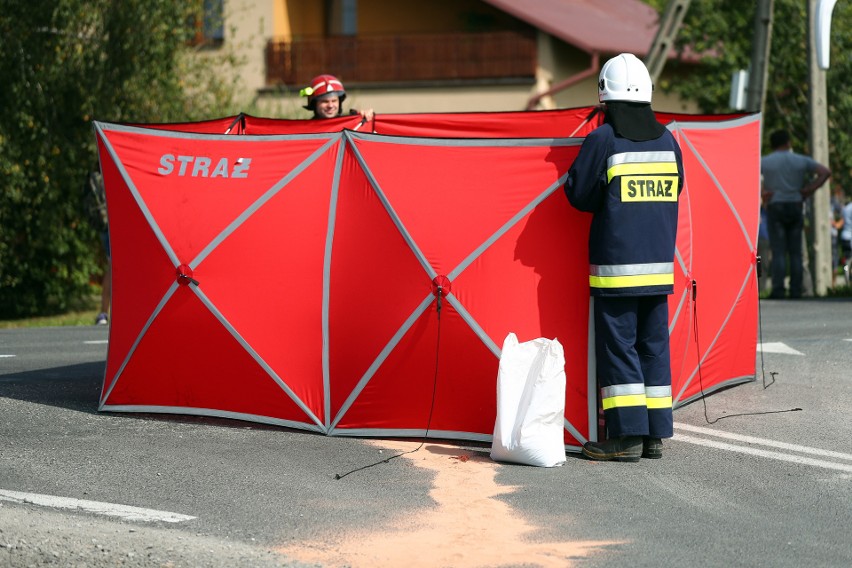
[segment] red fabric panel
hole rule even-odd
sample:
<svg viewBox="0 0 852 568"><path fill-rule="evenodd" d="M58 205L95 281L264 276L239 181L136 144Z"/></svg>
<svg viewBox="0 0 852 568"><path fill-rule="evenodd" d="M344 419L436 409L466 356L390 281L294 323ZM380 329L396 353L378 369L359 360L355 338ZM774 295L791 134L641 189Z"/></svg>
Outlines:
<svg viewBox="0 0 852 568"><path fill-rule="evenodd" d="M317 160L280 190L249 217L198 266L194 274L208 297L240 335L313 412L323 420L322 337L323 261L327 235L330 191L339 144L335 144ZM300 150L299 145L274 143L280 154L286 154L282 150Z"/></svg>
<svg viewBox="0 0 852 568"><path fill-rule="evenodd" d="M135 124L131 125L153 129L183 132L213 134L225 134L242 135L310 134L339 132L345 129L367 131L371 129L370 125L359 126L362 120L361 115L346 115L331 119L310 119L306 111L306 119L284 119L260 117L245 115L195 122L173 123Z"/></svg>
<svg viewBox="0 0 852 568"><path fill-rule="evenodd" d="M554 156L566 156L570 151L553 152L549 147L454 147L376 143L358 140L356 144L395 211L437 274L446 276L510 219L542 193L564 172L570 162L563 157L557 160Z"/></svg>
<svg viewBox="0 0 852 568"><path fill-rule="evenodd" d="M352 391L405 321L431 292L431 279L412 253L351 153L347 153L344 159L340 192L337 203L331 268L329 314L329 347L331 386L331 414L333 419Z"/></svg>
<svg viewBox="0 0 852 568"><path fill-rule="evenodd" d="M360 115L347 115L332 119L281 119L243 115L243 122L237 121L238 117L228 117L198 122L146 124L138 126L155 129L199 133L222 134L229 130L233 134L254 134L261 135L339 132L345 129L391 135L436 138L520 138L583 137L603 122L603 114L595 104L585 107L540 111L473 112L445 113L377 114L373 122L362 124ZM716 122L736 119L747 115L740 113L709 115L663 112L656 112L657 119L664 124L672 122Z"/></svg>
<svg viewBox="0 0 852 568"><path fill-rule="evenodd" d="M693 230L693 215L699 215L698 209L693 206L693 189L697 193L701 185L689 175L686 175L686 182L679 199L679 212L674 271L674 293L669 296L670 345L673 391L675 397L684 381L688 379L689 374L695 361L695 342L693 326L693 317L692 286L694 259L693 244L695 237Z"/></svg>
<svg viewBox="0 0 852 568"><path fill-rule="evenodd" d="M688 195L686 211L689 215L692 257L688 259L692 276L697 286L696 302L689 304L688 318L683 318L678 325L689 325L690 329L673 332L673 336L689 338L686 343L672 345L679 355L674 367L673 392L678 400L686 400L722 382L754 375L757 337L757 298L755 260L759 212L759 121L752 121L743 125L730 127L725 131L684 126L679 133L688 183ZM684 250L681 239L679 234L678 250Z"/></svg>
<svg viewBox="0 0 852 568"><path fill-rule="evenodd" d="M285 393L187 287L180 287L145 334L106 402L111 405L149 405L183 407L226 411L312 423Z"/></svg>
<svg viewBox="0 0 852 568"><path fill-rule="evenodd" d="M655 114L658 121L664 124L668 124L672 122L719 122L737 119L748 115L744 113L716 114L698 114L676 113L655 111Z"/></svg>
<svg viewBox="0 0 852 568"><path fill-rule="evenodd" d="M156 238L154 233L127 187L112 158L106 151L103 142L99 137L98 141L101 169L103 174L110 222L111 274L112 281L111 318L104 390L105 394L145 324L175 279L175 268Z"/></svg>
<svg viewBox="0 0 852 568"><path fill-rule="evenodd" d="M571 164L580 146L554 147L435 146L356 140L355 144L404 229L438 275L449 275L474 252L480 256L452 282L452 293L498 348L511 330L528 340L546 334L569 338L571 389L572 423L586 430L588 288L585 237L590 219L571 209L561 189L552 187ZM448 310L441 336L439 384L446 383L441 392L457 394L436 400L432 428L491 434L495 416L491 396L494 386L497 359L466 322ZM401 344L394 349L408 354L410 367L389 376L390 358L380 368L351 410L372 427L425 428L425 423L412 422L412 416L422 416L427 400L400 402L394 377L404 376L406 388L422 389L421 381L434 382L435 364L420 349L429 349L428 331L433 328L421 319L417 347ZM491 237L548 189L553 192L548 199L516 223L507 233L481 251ZM362 335L371 335L373 328L384 323L364 320L358 327ZM426 279L415 283L419 292L411 301L423 300ZM348 413L340 425L356 427L359 421ZM387 281L383 291L405 284L394 278ZM364 408L379 409L379 416L367 419ZM334 233L346 244L347 236L339 226ZM458 416L464 410L487 416ZM396 253L404 258L413 254L404 248ZM350 203L341 202L339 210L343 216ZM363 224L378 225L370 214ZM396 319L409 314L414 306L410 305ZM385 263L398 258L384 253ZM335 298L332 314L340 309ZM338 365L335 350L332 365ZM415 266L412 273L425 272ZM388 391L388 399L379 400ZM336 384L338 373L332 372Z"/></svg>
<svg viewBox="0 0 852 568"><path fill-rule="evenodd" d="M360 115L347 115L336 118L328 119L273 119L246 115L246 123L245 134L258 135L287 134L306 134L339 132L345 129L352 130L360 130L369 131L370 124L360 125L362 119Z"/></svg>
<svg viewBox="0 0 852 568"><path fill-rule="evenodd" d="M423 429L427 427L435 380L438 342L437 321L433 304L414 324L402 338L360 393L354 403L342 417L337 427L343 429L357 428L390 429ZM370 326L361 330L367 335L378 326Z"/></svg>
<svg viewBox="0 0 852 568"><path fill-rule="evenodd" d="M276 194L203 260L193 274L211 301L270 366L318 416L322 416L322 383L314 378L322 373L321 348L322 263L328 213L328 195L338 143ZM105 133L167 242L183 264L187 264L245 210L328 140L298 140L288 144L237 137L226 141L168 138L134 132L112 131ZM127 356L127 352L175 278L175 269L112 163L107 159L105 170L110 206L111 221L113 262L113 323L107 377L110 381ZM164 153L192 157L181 174L179 159L167 176L157 171L165 166L160 158ZM193 169L199 157L212 157L215 164L219 156L227 156L227 165L215 176L213 167ZM281 254L281 243L269 237L274 234L301 245L284 247L291 255ZM238 156L247 168L239 172L233 168ZM300 280L305 289L299 293L289 293ZM130 368L139 366L140 354L134 354ZM301 409L290 419L305 420ZM156 285L155 275L160 274L160 286ZM148 265L158 260L156 270ZM118 404L111 395L108 404ZM233 177L235 171L246 177Z"/></svg>
<svg viewBox="0 0 852 568"><path fill-rule="evenodd" d="M187 138L105 129L104 134L179 264L188 264L229 226L234 229L194 267L193 276L223 322L187 287L181 286L144 334L130 360L127 356L154 310L175 281L175 268L99 137L110 217L113 258L113 312L104 394L123 364L128 361L106 404L182 406L274 417L308 424L310 420L246 349L252 350L325 423L335 420L348 400L354 401L339 421L338 428L425 429L489 435L493 429L497 358L488 345L499 347L510 330L522 340L556 336L566 349L566 416L584 437L588 435L587 383L588 327L587 239L590 216L571 209L560 187L522 217L518 214L550 188L569 167L580 146L470 146L377 137L353 141L371 176L347 147L338 173L336 142L309 166L304 162L327 141L235 136L227 139ZM677 122L687 180L681 200L675 292L671 298L673 383L677 403L723 382L753 375L756 344L756 279L753 274L758 215L759 121L703 127ZM590 108L546 113L476 113L453 115L386 115L388 125L415 136L565 136L565 128L591 129L601 117ZM245 117L247 133L303 126L344 128L352 118L323 121L280 121ZM453 276L451 295L473 321L469 322L446 300L439 328L430 272ZM241 216L283 178L304 163L307 167L249 215ZM252 159L248 177L233 177L238 158ZM426 300L431 304L404 334L403 325ZM330 378L330 416L324 416L324 377ZM327 235L333 234L328 281L324 280ZM691 301L691 280L698 282L698 303ZM323 289L329 287L327 312L323 312ZM411 246L422 252L427 266L422 266ZM323 345L323 325L327 314L328 342Z"/></svg>
<svg viewBox="0 0 852 568"><path fill-rule="evenodd" d="M572 209L560 188L538 206L485 252L455 280L454 292L473 318L499 348L509 331L515 332L522 341L543 337L557 338L564 347L566 363L566 416L581 433L588 436L587 378L589 298L588 287L587 235L591 216ZM565 148L567 157L574 158L577 148ZM577 443L571 438L566 436L566 443ZM489 377L492 383L496 374Z"/></svg>
<svg viewBox="0 0 852 568"><path fill-rule="evenodd" d="M134 132L112 131L107 135L153 217L182 263L189 263L231 222L286 174L328 141L321 139L301 140L283 145L236 137L229 139L168 138L161 141L152 136L147 137ZM210 160L205 169L203 160ZM242 167L237 163L242 158Z"/></svg>
<svg viewBox="0 0 852 568"><path fill-rule="evenodd" d="M471 113L377 114L375 130L379 134L434 138L547 138L581 136L600 124L600 115L595 111L595 107L581 107L569 109L548 111L491 112Z"/></svg>
<svg viewBox="0 0 852 568"><path fill-rule="evenodd" d="M235 126L234 123L237 117L222 117L224 118L213 119L205 121L194 122L166 123L130 124L134 126L144 127L149 129L196 133L223 134L230 128L234 128L233 133L237 133L238 126Z"/></svg>

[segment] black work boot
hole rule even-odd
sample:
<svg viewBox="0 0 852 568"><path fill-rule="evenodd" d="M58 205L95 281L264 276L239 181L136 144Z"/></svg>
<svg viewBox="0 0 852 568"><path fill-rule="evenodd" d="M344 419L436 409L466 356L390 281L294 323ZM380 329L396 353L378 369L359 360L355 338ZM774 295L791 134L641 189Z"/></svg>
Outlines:
<svg viewBox="0 0 852 568"><path fill-rule="evenodd" d="M662 456L662 442L660 438L644 437L641 457L649 459L660 459Z"/></svg>
<svg viewBox="0 0 852 568"><path fill-rule="evenodd" d="M634 462L639 460L643 450L642 436L628 436L626 437L612 439L600 442L588 442L584 444L582 451L583 455L593 460L604 461L614 460L619 461Z"/></svg>

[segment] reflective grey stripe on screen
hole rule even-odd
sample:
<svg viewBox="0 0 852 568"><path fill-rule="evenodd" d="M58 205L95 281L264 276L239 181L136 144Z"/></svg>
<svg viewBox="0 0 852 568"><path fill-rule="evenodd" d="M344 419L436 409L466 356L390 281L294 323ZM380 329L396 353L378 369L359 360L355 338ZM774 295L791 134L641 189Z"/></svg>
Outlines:
<svg viewBox="0 0 852 568"><path fill-rule="evenodd" d="M123 130L127 128L113 128L112 124L95 122L95 127L105 148L112 159L114 163L138 207L157 239L166 254L175 267L179 266L181 263L153 216L146 203L139 192L122 161L118 156L117 152L109 139L106 135L106 129Z"/></svg>
<svg viewBox="0 0 852 568"><path fill-rule="evenodd" d="M562 147L581 146L585 138L581 137L539 138L476 138L464 139L397 136L345 130L342 134L351 139L358 139L394 145L423 145L433 147L547 147L558 146Z"/></svg>
<svg viewBox="0 0 852 568"><path fill-rule="evenodd" d="M320 428L324 427L322 422L288 385L281 378L270 366L238 332L199 287L192 287L191 289L199 299L217 319L220 323L243 348L246 352L269 376L285 393L305 414L309 418Z"/></svg>
<svg viewBox="0 0 852 568"><path fill-rule="evenodd" d="M99 409L103 408L117 382L121 376L125 368L134 354L137 347L157 316L180 285L175 281L170 284L168 289L140 331L127 353L118 370L112 380L108 389L101 399Z"/></svg>
<svg viewBox="0 0 852 568"><path fill-rule="evenodd" d="M611 155L607 161L607 167L608 169L615 165L631 163L666 162L676 162L675 153L672 151L650 151L648 152L627 152Z"/></svg>
<svg viewBox="0 0 852 568"><path fill-rule="evenodd" d="M435 278L437 274L426 257L420 249L412 236L402 222L402 220L393 208L389 200L376 179L374 175L357 146L350 141L354 138L363 137L365 135L356 136L354 132L344 131L344 135L349 143L349 147L352 151L357 161L361 167L369 183L383 207L403 238L406 243L420 264L431 280Z"/></svg>
<svg viewBox="0 0 852 568"><path fill-rule="evenodd" d="M342 167L346 144L348 139L341 137L338 148L338 154L336 158L329 204L329 211L323 265L322 306L321 324L322 328L322 362L324 405L324 424L326 432L330 429L331 413L330 341L329 321L330 313L330 302L331 260L336 222L337 205L339 198Z"/></svg>
<svg viewBox="0 0 852 568"><path fill-rule="evenodd" d="M601 388L601 397L605 399L617 396L636 395L646 394L645 385L641 383L632 383L628 384L613 385Z"/></svg>
<svg viewBox="0 0 852 568"><path fill-rule="evenodd" d="M330 429L334 429L358 397L382 364L407 332L414 324L421 315L434 301L434 297L430 292L397 331L385 346L361 378L358 383L349 395L332 422Z"/></svg>
<svg viewBox="0 0 852 568"><path fill-rule="evenodd" d="M340 140L340 136L329 140L289 172L256 200L226 227L188 264L194 271L206 257L260 208L325 153Z"/></svg>
<svg viewBox="0 0 852 568"><path fill-rule="evenodd" d="M590 265L590 274L594 276L621 276L638 275L661 274L669 274L673 273L674 267L674 262L667 263L624 264L616 265Z"/></svg>
<svg viewBox="0 0 852 568"><path fill-rule="evenodd" d="M731 303L729 310L716 334L704 351L703 355L697 363L687 379L681 386L681 388L674 400L679 401L696 376L700 376L699 374L701 367L705 360L712 355L716 344L725 330L740 300L744 297L749 287L755 269L753 264L749 269L744 277L739 291L736 297L736 301Z"/></svg>

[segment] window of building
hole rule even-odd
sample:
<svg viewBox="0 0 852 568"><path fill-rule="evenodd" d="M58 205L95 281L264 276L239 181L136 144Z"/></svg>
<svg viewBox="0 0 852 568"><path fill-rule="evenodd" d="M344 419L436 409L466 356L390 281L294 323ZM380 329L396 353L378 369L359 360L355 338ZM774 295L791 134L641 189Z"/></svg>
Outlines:
<svg viewBox="0 0 852 568"><path fill-rule="evenodd" d="M224 0L198 0L196 12L191 18L191 25L194 30L194 36L191 43L196 46L209 47L216 47L221 46L224 41Z"/></svg>
<svg viewBox="0 0 852 568"><path fill-rule="evenodd" d="M357 35L357 13L358 11L357 0L327 0L328 28L328 35L336 35L353 36Z"/></svg>

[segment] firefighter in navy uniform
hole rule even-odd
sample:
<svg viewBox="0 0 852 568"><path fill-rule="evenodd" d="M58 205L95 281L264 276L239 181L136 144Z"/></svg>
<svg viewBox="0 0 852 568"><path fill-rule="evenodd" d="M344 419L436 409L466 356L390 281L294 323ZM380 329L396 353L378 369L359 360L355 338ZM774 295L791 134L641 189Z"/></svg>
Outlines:
<svg viewBox="0 0 852 568"><path fill-rule="evenodd" d="M605 123L587 135L563 189L574 208L594 214L589 234L590 290L594 307L596 367L607 431L607 440L583 445L584 456L596 460L638 461L640 457L661 458L663 439L673 435L667 296L673 293L675 243L678 218L678 199L683 183L682 153L672 134L657 121L651 108L652 83L645 65L632 54L623 53L605 62L599 77L599 101L605 105Z"/></svg>

